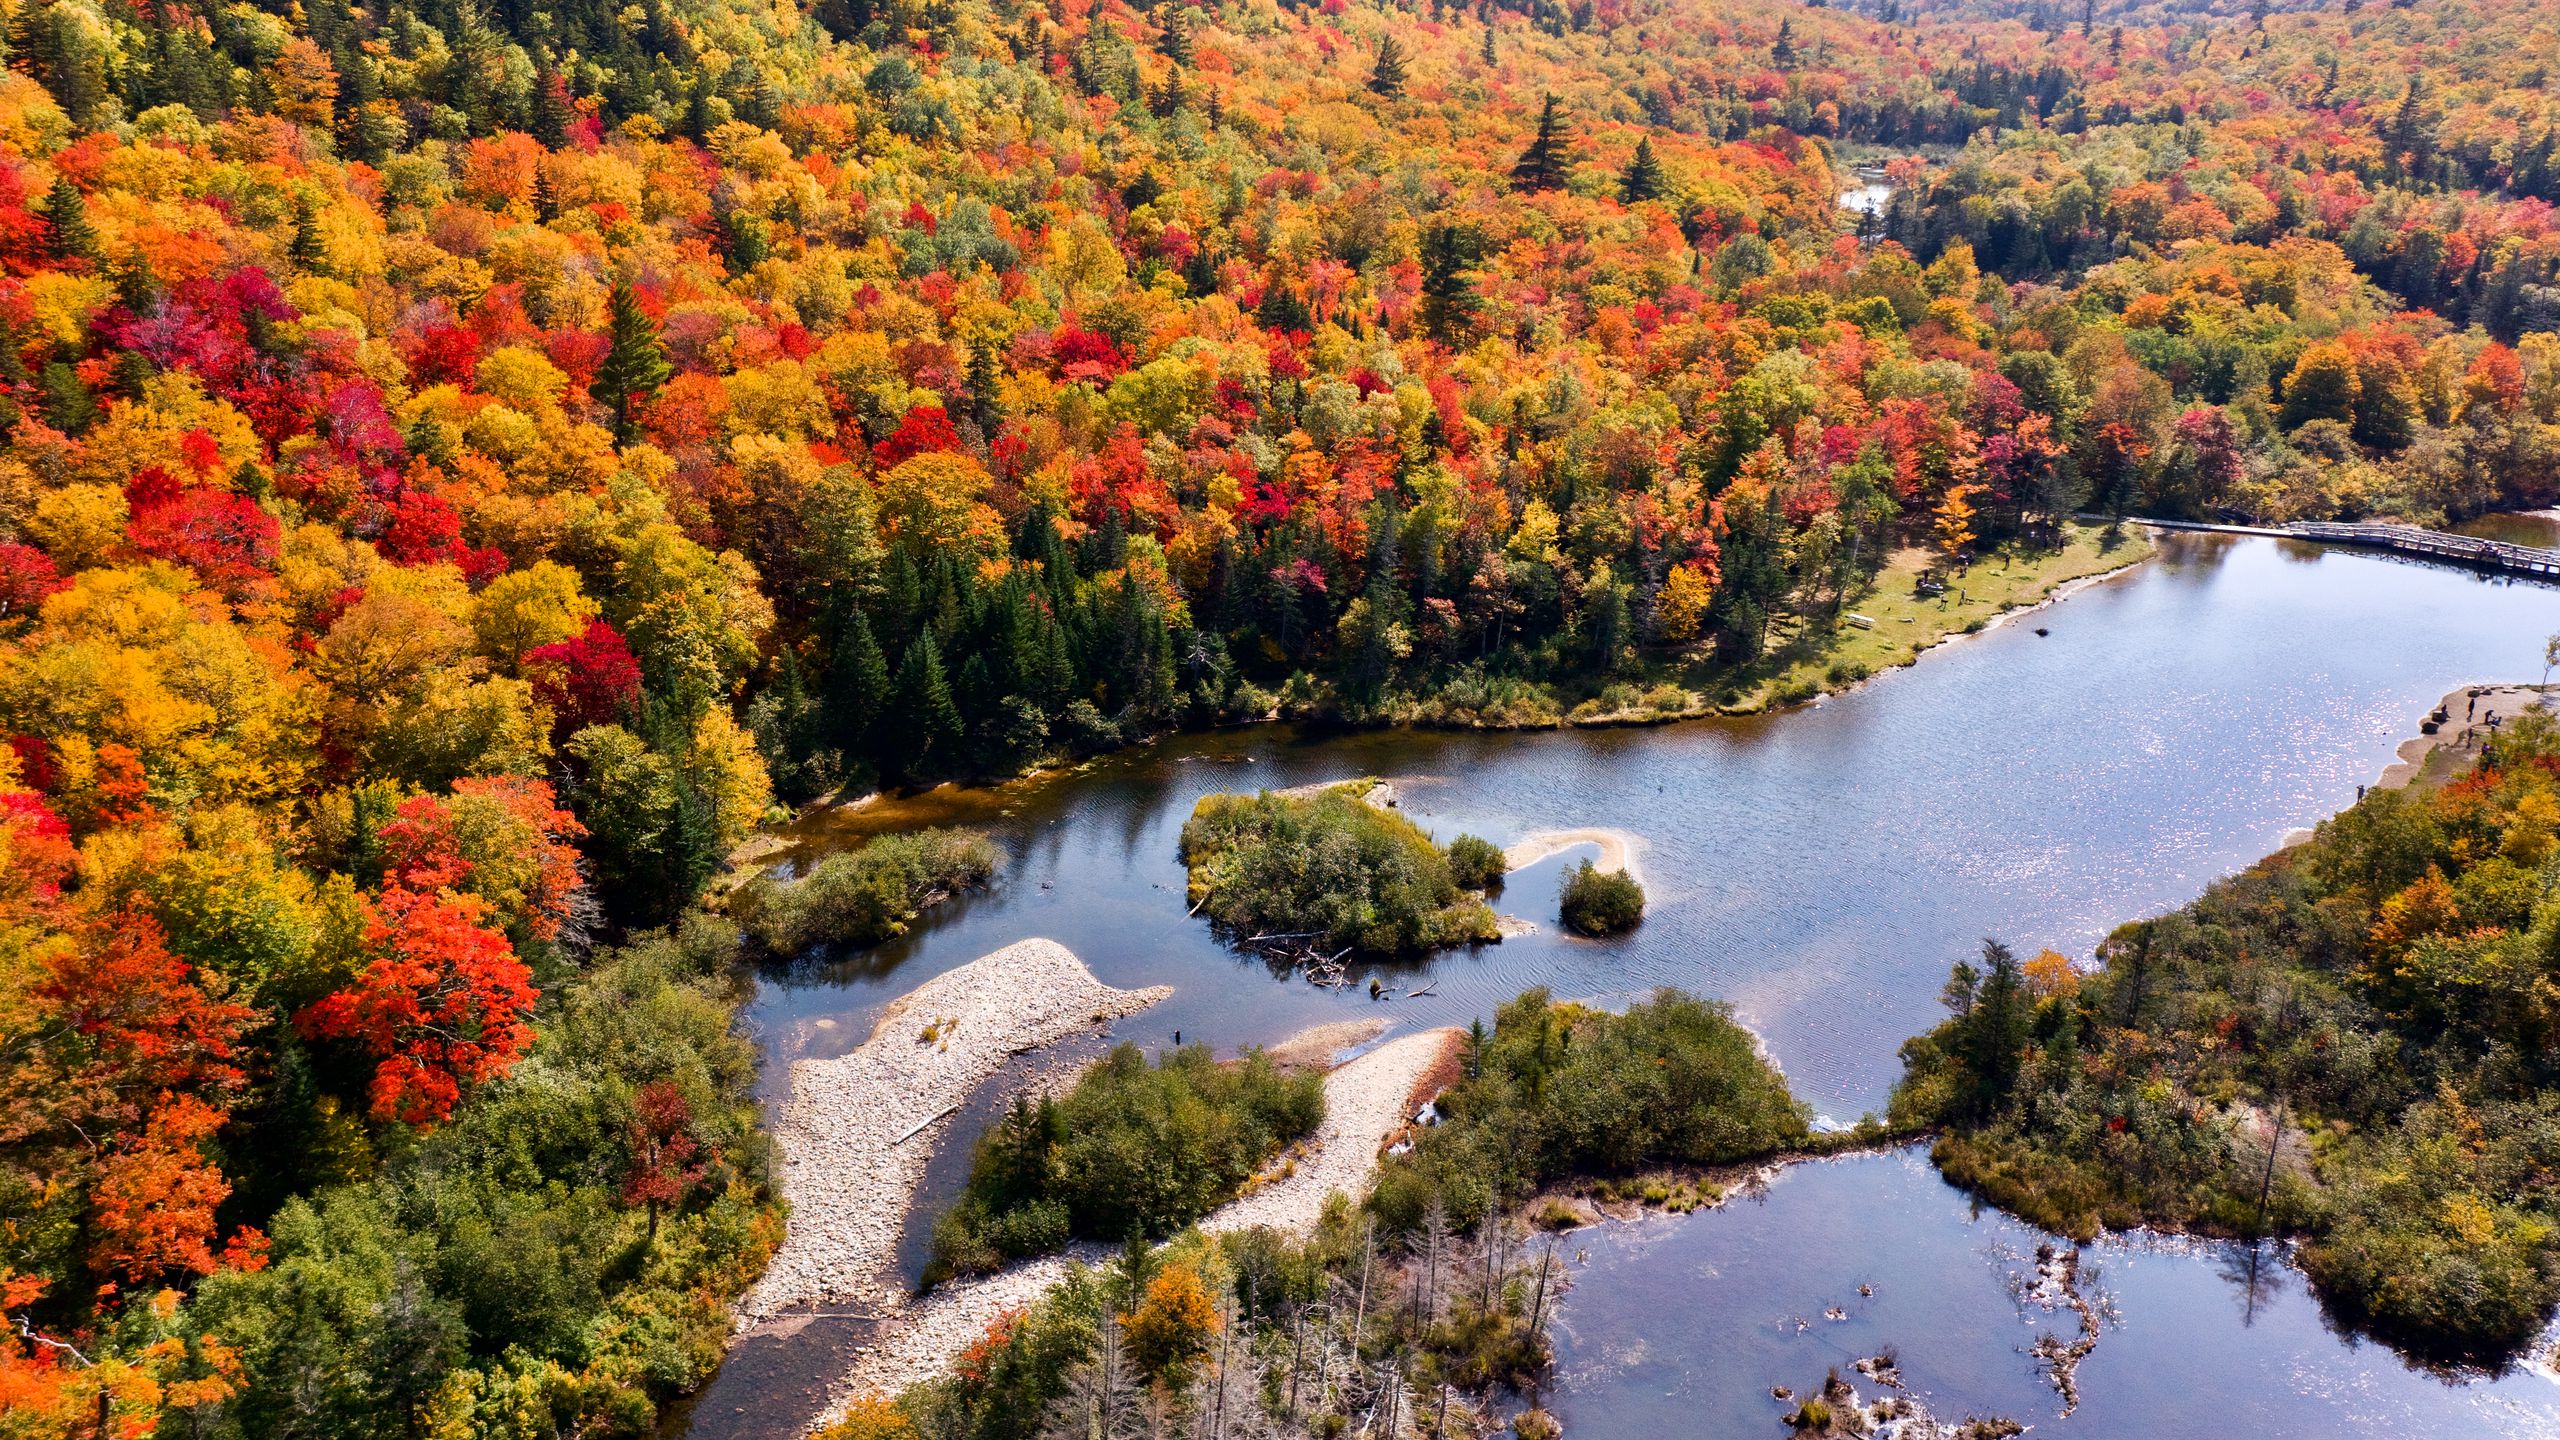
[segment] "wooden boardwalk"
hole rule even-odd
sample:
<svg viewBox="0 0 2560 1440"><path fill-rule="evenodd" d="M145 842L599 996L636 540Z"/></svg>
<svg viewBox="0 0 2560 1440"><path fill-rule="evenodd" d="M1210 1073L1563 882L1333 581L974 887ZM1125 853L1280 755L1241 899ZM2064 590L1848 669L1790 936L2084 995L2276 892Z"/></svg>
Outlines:
<svg viewBox="0 0 2560 1440"><path fill-rule="evenodd" d="M2560 583L2560 551L2432 530L2414 526L2364 523L2300 522L2285 528L2288 534L2328 543L2354 545Z"/></svg>
<svg viewBox="0 0 2560 1440"><path fill-rule="evenodd" d="M2252 535L2363 547L2560 584L2560 550L2521 545L2404 525L2372 523L2298 522L2278 527L2165 520L2144 518L2135 522L2164 529Z"/></svg>

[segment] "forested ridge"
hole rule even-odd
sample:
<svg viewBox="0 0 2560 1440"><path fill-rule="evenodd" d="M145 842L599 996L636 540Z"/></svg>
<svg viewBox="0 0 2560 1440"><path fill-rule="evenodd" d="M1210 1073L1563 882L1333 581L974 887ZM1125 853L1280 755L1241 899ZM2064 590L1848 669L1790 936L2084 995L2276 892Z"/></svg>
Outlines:
<svg viewBox="0 0 2560 1440"><path fill-rule="evenodd" d="M359 5L19 0L0 31L0 1292L0 1400L14 1435L630 1434L703 1374L776 1225L735 1003L735 926L688 908L760 818L839 786L990 775L1196 723L1293 713L1511 723L1820 639L1896 549L2044 545L2070 511L2440 517L2549 498L2560 393L2549 12L2518 2L2251 13L1607 4L1161 7L998 0ZM1892 202L1857 226L1838 210L1839 158L1891 161Z"/></svg>

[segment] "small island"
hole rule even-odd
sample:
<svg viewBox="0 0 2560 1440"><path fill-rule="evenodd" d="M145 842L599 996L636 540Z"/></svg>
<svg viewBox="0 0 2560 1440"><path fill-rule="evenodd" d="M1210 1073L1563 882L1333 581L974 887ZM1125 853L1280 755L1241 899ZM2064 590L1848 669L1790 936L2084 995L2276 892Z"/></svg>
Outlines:
<svg viewBox="0 0 2560 1440"><path fill-rule="evenodd" d="M1574 932L1589 937L1606 937L1634 929L1642 920L1646 897L1640 883L1624 869L1604 870L1588 859L1566 872L1560 887L1560 910L1563 923Z"/></svg>
<svg viewBox="0 0 2560 1440"><path fill-rule="evenodd" d="M1477 837L1461 836L1445 849L1407 818L1371 799L1380 782L1361 780L1300 792L1210 795L1200 800L1180 837L1191 905L1241 944L1284 943L1293 956L1338 960L1344 952L1400 956L1500 938L1495 917L1479 891L1499 881L1500 853Z"/></svg>

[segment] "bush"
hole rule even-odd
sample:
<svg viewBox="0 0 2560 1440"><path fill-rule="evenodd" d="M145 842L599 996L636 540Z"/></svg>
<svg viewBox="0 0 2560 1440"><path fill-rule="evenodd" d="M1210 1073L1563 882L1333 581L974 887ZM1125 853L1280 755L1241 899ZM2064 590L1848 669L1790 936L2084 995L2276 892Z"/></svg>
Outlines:
<svg viewBox="0 0 2560 1440"><path fill-rule="evenodd" d="M1406 817L1365 802L1366 785L1335 786L1311 796L1218 794L1202 798L1181 834L1181 854L1190 871L1189 899L1234 935L1303 934L1328 950L1350 947L1370 953L1403 954L1497 937L1493 913L1483 902L1463 892L1448 855Z"/></svg>
<svg viewBox="0 0 2560 1440"><path fill-rule="evenodd" d="M877 837L855 850L828 856L797 883L779 884L761 877L739 891L730 908L751 935L774 954L795 954L822 943L872 945L902 933L923 909L961 891L981 887L991 878L1002 855L982 833L953 829L929 829Z"/></svg>
<svg viewBox="0 0 2560 1440"><path fill-rule="evenodd" d="M1063 1099L1021 1100L980 1140L962 1199L935 1227L932 1278L992 1270L1014 1259L1053 1251L1075 1237L1119 1241L1134 1233L1159 1238L1224 1204L1278 1149L1315 1129L1325 1114L1320 1075L1283 1073L1258 1050L1231 1064L1218 1064L1207 1045L1186 1045L1151 1064L1134 1045L1122 1044L1087 1071Z"/></svg>
<svg viewBox="0 0 2560 1440"><path fill-rule="evenodd" d="M1610 936L1633 928L1642 920L1645 898L1641 885L1625 871L1602 871L1589 859L1565 874L1560 889L1560 906L1564 925L1586 936Z"/></svg>
<svg viewBox="0 0 2560 1440"><path fill-rule="evenodd" d="M1450 843L1446 851L1453 880L1460 889L1490 893L1502 887L1508 869L1504 852L1489 841L1471 834L1462 834Z"/></svg>
<svg viewBox="0 0 2560 1440"><path fill-rule="evenodd" d="M1540 988L1501 1007L1493 1031L1473 1040L1465 1078L1438 1099L1442 1122L1419 1133L1413 1150L1385 1162L1371 1199L1374 1211L1391 1231L1419 1225L1435 1198L1450 1216L1481 1216L1488 1205L1519 1204L1548 1184L1570 1177L1635 1176L1667 1167L1728 1164L1809 1143L1809 1115L1723 1006L1668 989L1618 1015L1552 1000Z"/></svg>

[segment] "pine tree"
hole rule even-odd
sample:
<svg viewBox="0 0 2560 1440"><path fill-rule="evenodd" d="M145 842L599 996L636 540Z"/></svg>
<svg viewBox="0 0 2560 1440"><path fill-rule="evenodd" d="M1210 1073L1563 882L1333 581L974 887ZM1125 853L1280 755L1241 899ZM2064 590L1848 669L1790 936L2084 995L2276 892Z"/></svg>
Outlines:
<svg viewBox="0 0 2560 1440"><path fill-rule="evenodd" d="M327 252L317 225L316 208L307 194L297 194L295 198L294 233L287 253L295 267L307 272L321 272L325 267Z"/></svg>
<svg viewBox="0 0 2560 1440"><path fill-rule="evenodd" d="M1485 26L1480 51L1480 60L1483 65L1490 67L1497 63L1497 59L1494 28L1488 19Z"/></svg>
<svg viewBox="0 0 2560 1440"><path fill-rule="evenodd" d="M1463 341L1476 318L1477 300L1470 268L1474 258L1475 238L1457 226L1434 225L1422 237L1421 315L1426 332L1441 343L1455 345Z"/></svg>
<svg viewBox="0 0 2560 1440"><path fill-rule="evenodd" d="M1515 164L1512 177L1515 188L1537 191L1559 188L1564 184L1570 138L1561 119L1558 98L1549 92L1545 97L1536 136Z"/></svg>
<svg viewBox="0 0 2560 1440"><path fill-rule="evenodd" d="M642 308L627 276L616 279L610 294L609 349L591 389L592 396L610 412L618 439L628 444L636 434L632 412L633 402L650 397L672 372L660 339L659 323Z"/></svg>
<svg viewBox="0 0 2560 1440"><path fill-rule="evenodd" d="M1620 177L1620 198L1623 203L1631 204L1663 198L1669 191L1668 181L1657 161L1648 136L1642 137L1628 165Z"/></svg>
<svg viewBox="0 0 2560 1440"><path fill-rule="evenodd" d="M836 637L827 686L828 723L836 746L849 760L874 758L882 742L883 719L892 699L892 679L884 656L865 615L859 608L848 605L849 616Z"/></svg>
<svg viewBox="0 0 2560 1440"><path fill-rule="evenodd" d="M894 733L886 737L886 747L900 774L908 779L926 779L945 774L962 761L967 737L932 633L921 633L902 658L895 684Z"/></svg>
<svg viewBox="0 0 2560 1440"><path fill-rule="evenodd" d="M1791 21L1783 18L1771 51L1771 60L1773 65L1781 69L1792 68L1798 57L1793 42Z"/></svg>
<svg viewBox="0 0 2560 1440"><path fill-rule="evenodd" d="M60 259L95 261L98 257L97 235L87 218L85 198L67 172L58 169L45 201L45 215L51 227L51 250Z"/></svg>
<svg viewBox="0 0 2560 1440"><path fill-rule="evenodd" d="M1372 74L1367 82L1369 90L1383 98L1393 100L1403 95L1406 79L1406 69L1401 48L1392 34L1381 37L1377 51Z"/></svg>
<svg viewBox="0 0 2560 1440"><path fill-rule="evenodd" d="M1160 32L1157 45L1160 54L1177 67L1188 68L1194 64L1194 48L1186 25L1178 12L1166 7L1160 14Z"/></svg>

